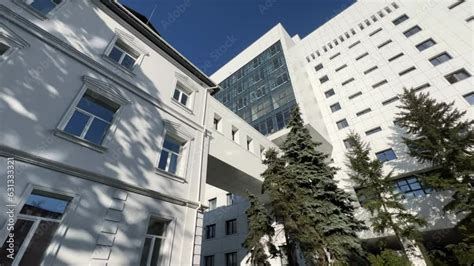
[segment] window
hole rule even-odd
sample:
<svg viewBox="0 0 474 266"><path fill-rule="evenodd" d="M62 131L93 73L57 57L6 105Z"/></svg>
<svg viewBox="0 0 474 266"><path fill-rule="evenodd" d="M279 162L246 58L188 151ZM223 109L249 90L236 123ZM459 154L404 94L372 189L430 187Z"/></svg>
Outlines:
<svg viewBox="0 0 474 266"><path fill-rule="evenodd" d="M469 23L470 22L474 21L474 16L471 16L467 18L466 19L465 21Z"/></svg>
<svg viewBox="0 0 474 266"><path fill-rule="evenodd" d="M378 33L378 32L382 31L382 28L379 28L369 34L369 37L371 37Z"/></svg>
<svg viewBox="0 0 474 266"><path fill-rule="evenodd" d="M239 143L239 138L238 129L233 126L232 125L231 136L231 137L234 142Z"/></svg>
<svg viewBox="0 0 474 266"><path fill-rule="evenodd" d="M360 44L360 41L357 41L355 42L348 47L350 49L354 47L359 44Z"/></svg>
<svg viewBox="0 0 474 266"><path fill-rule="evenodd" d="M233 204L234 202L234 194L230 193L227 193L226 196L227 206L229 206Z"/></svg>
<svg viewBox="0 0 474 266"><path fill-rule="evenodd" d="M330 57L329 60L331 60L335 58L340 55L340 51L339 53L337 53Z"/></svg>
<svg viewBox="0 0 474 266"><path fill-rule="evenodd" d="M335 95L335 93L333 89L331 89L324 92L326 98L328 98L334 95Z"/></svg>
<svg viewBox="0 0 474 266"><path fill-rule="evenodd" d="M342 35L340 35L339 38L340 41L343 42L344 42L344 39Z"/></svg>
<svg viewBox="0 0 474 266"><path fill-rule="evenodd" d="M391 62L399 58L404 55L404 53L400 53L388 59L388 62Z"/></svg>
<svg viewBox="0 0 474 266"><path fill-rule="evenodd" d="M315 66L315 70L316 72L323 68L323 66L321 63Z"/></svg>
<svg viewBox="0 0 474 266"><path fill-rule="evenodd" d="M474 105L474 92L471 92L463 96L466 101L471 105Z"/></svg>
<svg viewBox="0 0 474 266"><path fill-rule="evenodd" d="M356 60L357 61L363 58L369 54L367 52L357 57Z"/></svg>
<svg viewBox="0 0 474 266"><path fill-rule="evenodd" d="M367 108L363 110L356 113L356 116L361 116L370 112L371 112L371 108Z"/></svg>
<svg viewBox="0 0 474 266"><path fill-rule="evenodd" d="M320 54L319 50L316 51L316 52L316 53L319 58Z"/></svg>
<svg viewBox="0 0 474 266"><path fill-rule="evenodd" d="M385 80L383 80L371 86L374 88L374 89L383 85L387 83L389 81Z"/></svg>
<svg viewBox="0 0 474 266"><path fill-rule="evenodd" d="M449 6L448 5L448 9L450 9L450 10L465 2L467 0L456 0L456 2L455 2Z"/></svg>
<svg viewBox="0 0 474 266"><path fill-rule="evenodd" d="M465 79L469 78L471 75L464 69L460 69L458 70L445 76L445 77L450 84L453 84Z"/></svg>
<svg viewBox="0 0 474 266"><path fill-rule="evenodd" d="M225 254L226 264L225 266L236 266L238 265L237 260L237 252L233 252L231 253L227 253Z"/></svg>
<svg viewBox="0 0 474 266"><path fill-rule="evenodd" d="M101 145L114 119L114 117L120 106L106 98L90 90L86 90L86 91L75 107L66 124L63 129L66 132L79 138L97 145Z"/></svg>
<svg viewBox="0 0 474 266"><path fill-rule="evenodd" d="M170 222L155 218L151 218L149 222L143 247L141 258L140 265L143 266L159 265L163 263L162 260L165 257L163 253L163 246L165 245L167 229L169 223Z"/></svg>
<svg viewBox="0 0 474 266"><path fill-rule="evenodd" d="M247 136L246 146L247 150L253 152L253 142L252 138L248 137Z"/></svg>
<svg viewBox="0 0 474 266"><path fill-rule="evenodd" d="M214 116L213 122L213 126L214 130L221 132L222 130L221 121L222 121L221 117L216 114Z"/></svg>
<svg viewBox="0 0 474 266"><path fill-rule="evenodd" d="M215 238L216 226L216 224L211 224L206 226L206 239L210 239Z"/></svg>
<svg viewBox="0 0 474 266"><path fill-rule="evenodd" d="M178 169L179 163L181 159L181 154L183 149L184 143L183 143L166 134L161 152L160 159L158 164L158 168L164 171L174 174L178 174Z"/></svg>
<svg viewBox="0 0 474 266"><path fill-rule="evenodd" d="M393 41L390 39L384 42L379 45L378 44L378 49L380 49L387 45L391 43Z"/></svg>
<svg viewBox="0 0 474 266"><path fill-rule="evenodd" d="M226 235L236 234L237 232L237 220L235 219L231 219L233 220L228 220L225 222L226 226Z"/></svg>
<svg viewBox="0 0 474 266"><path fill-rule="evenodd" d="M351 28L351 32L353 36L354 35L356 34L355 30Z"/></svg>
<svg viewBox="0 0 474 266"><path fill-rule="evenodd" d="M362 31L364 29L364 25L361 23L360 22L359 27Z"/></svg>
<svg viewBox="0 0 474 266"><path fill-rule="evenodd" d="M374 66L368 69L363 72L365 75L379 68L377 67L379 66Z"/></svg>
<svg viewBox="0 0 474 266"><path fill-rule="evenodd" d="M329 80L327 75L324 76L319 79L321 84L322 84Z"/></svg>
<svg viewBox="0 0 474 266"><path fill-rule="evenodd" d="M402 178L394 181L394 187L396 192L398 193L402 193L403 197L406 198L420 197L431 193L432 189L423 186L422 182L420 182L419 178L415 176L409 176L411 177Z"/></svg>
<svg viewBox="0 0 474 266"><path fill-rule="evenodd" d="M422 90L431 86L430 83L425 83L421 85L417 87L416 87L412 90L417 91L418 91Z"/></svg>
<svg viewBox="0 0 474 266"><path fill-rule="evenodd" d="M387 105L394 102L398 100L399 98L398 96L394 96L394 97L388 99L382 102L382 105Z"/></svg>
<svg viewBox="0 0 474 266"><path fill-rule="evenodd" d="M306 59L308 63L311 62L310 58L308 57L306 57Z"/></svg>
<svg viewBox="0 0 474 266"><path fill-rule="evenodd" d="M24 1L35 10L41 14L44 15L46 15L50 12L60 4L62 3L62 0L35 0L31 1Z"/></svg>
<svg viewBox="0 0 474 266"><path fill-rule="evenodd" d="M214 255L208 255L210 256L205 256L205 266L214 266Z"/></svg>
<svg viewBox="0 0 474 266"><path fill-rule="evenodd" d="M392 2L391 5L396 9L400 8L399 7L398 4L397 4L394 2Z"/></svg>
<svg viewBox="0 0 474 266"><path fill-rule="evenodd" d="M0 42L0 56L4 55L10 48L11 47L6 44L2 42Z"/></svg>
<svg viewBox="0 0 474 266"><path fill-rule="evenodd" d="M444 52L428 60L434 65L435 66L436 66L452 59L452 58L448 53Z"/></svg>
<svg viewBox="0 0 474 266"><path fill-rule="evenodd" d="M336 40L338 39L334 39L333 41L336 46L340 43Z"/></svg>
<svg viewBox="0 0 474 266"><path fill-rule="evenodd" d="M209 199L208 202L209 207L209 211L211 211L215 209L216 209L217 199L215 198L211 198L213 199Z"/></svg>
<svg viewBox="0 0 474 266"><path fill-rule="evenodd" d="M363 94L362 93L361 91L358 92L349 96L348 99L353 99Z"/></svg>
<svg viewBox="0 0 474 266"><path fill-rule="evenodd" d="M381 127L378 127L371 129L365 132L366 135L368 136L381 131L382 130Z"/></svg>
<svg viewBox="0 0 474 266"><path fill-rule="evenodd" d="M433 46L437 43L432 39L430 39L432 38L428 39L417 45L416 44L416 48L420 51L422 51L428 49L428 48Z"/></svg>
<svg viewBox="0 0 474 266"><path fill-rule="evenodd" d="M422 30L419 26L418 27L417 25L409 29L403 33L407 38L410 37L419 32Z"/></svg>
<svg viewBox="0 0 474 266"><path fill-rule="evenodd" d="M345 68L346 66L347 68L347 64L345 64L341 66L336 69L335 68L335 72L337 72Z"/></svg>
<svg viewBox="0 0 474 266"><path fill-rule="evenodd" d="M112 59L113 61L126 68L130 70L132 70L136 63L140 55L137 51L134 50L129 46L119 39L117 39L113 47L110 51L108 55L108 58Z"/></svg>
<svg viewBox="0 0 474 266"><path fill-rule="evenodd" d="M333 47L331 43L328 43L329 48L332 49Z"/></svg>
<svg viewBox="0 0 474 266"><path fill-rule="evenodd" d="M323 46L324 53L325 52L327 52L327 50L326 46Z"/></svg>
<svg viewBox="0 0 474 266"><path fill-rule="evenodd" d="M386 149L388 150L381 151L376 153L376 156L379 161L384 162L392 160L397 159L397 157L393 150L391 149Z"/></svg>
<svg viewBox="0 0 474 266"><path fill-rule="evenodd" d="M404 14L394 20L392 21L394 25L398 25L407 20L408 19L410 18L405 14Z"/></svg>
<svg viewBox="0 0 474 266"><path fill-rule="evenodd" d="M342 86L344 86L350 83L356 79L353 78L351 78L341 83Z"/></svg>
<svg viewBox="0 0 474 266"><path fill-rule="evenodd" d="M370 21L367 19L366 18L365 23L368 27L369 26L371 25Z"/></svg>
<svg viewBox="0 0 474 266"><path fill-rule="evenodd" d="M375 15L372 15L371 18L373 22L377 22L378 20Z"/></svg>
<svg viewBox="0 0 474 266"><path fill-rule="evenodd" d="M380 17L383 18L384 16L384 14L382 10L377 12Z"/></svg>
<svg viewBox="0 0 474 266"><path fill-rule="evenodd" d="M353 143L354 142L350 141L350 139L344 139L343 142L346 149L350 149L353 145Z"/></svg>
<svg viewBox="0 0 474 266"><path fill-rule="evenodd" d="M350 36L348 32L345 32L345 34L346 38L350 38Z"/></svg>
<svg viewBox="0 0 474 266"><path fill-rule="evenodd" d="M415 70L417 68L413 66L409 68L404 70L399 73L399 76L402 76L410 72Z"/></svg>
<svg viewBox="0 0 474 266"><path fill-rule="evenodd" d="M237 101L237 106L238 110L245 108L248 104L248 100L247 96L243 96L245 97L240 97Z"/></svg>
<svg viewBox="0 0 474 266"><path fill-rule="evenodd" d="M330 108L333 113L339 110L341 110L341 107L339 103L336 103L332 105L331 104Z"/></svg>
<svg viewBox="0 0 474 266"><path fill-rule="evenodd" d="M311 57L313 59L315 59L315 56L312 52Z"/></svg>
<svg viewBox="0 0 474 266"><path fill-rule="evenodd" d="M345 119L343 119L337 122L336 123L336 124L338 128L338 129L342 129L347 127L349 126L347 120Z"/></svg>
<svg viewBox="0 0 474 266"><path fill-rule="evenodd" d="M392 12L390 8L388 7L386 7L384 8L387 13L391 13Z"/></svg>
<svg viewBox="0 0 474 266"><path fill-rule="evenodd" d="M173 99L177 101L179 103L187 107L188 107L190 95L190 93L185 92L185 90L183 88L178 85L175 89L173 96Z"/></svg>
<svg viewBox="0 0 474 266"><path fill-rule="evenodd" d="M14 235L14 265L35 265L41 262L59 227L64 215L70 204L72 198L43 191L33 190L26 200L22 208L14 225L13 233ZM0 251L0 264L9 266L12 261L6 256L10 253L7 250L9 244L9 238L7 237Z"/></svg>

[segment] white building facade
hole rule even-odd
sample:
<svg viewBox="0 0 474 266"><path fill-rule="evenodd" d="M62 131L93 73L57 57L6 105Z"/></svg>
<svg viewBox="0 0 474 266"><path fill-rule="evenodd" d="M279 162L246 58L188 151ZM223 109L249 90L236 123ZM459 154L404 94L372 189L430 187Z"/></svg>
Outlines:
<svg viewBox="0 0 474 266"><path fill-rule="evenodd" d="M175 50L137 13L113 1L40 1L6 0L0 2L0 153L3 182L0 193L0 239L1 243L0 264L5 265L140 265L195 265L200 263L202 224L202 210L208 205L204 197L206 181L224 189L243 193L246 184L260 184L259 173L263 171L259 151L275 145L210 96L218 88L212 81ZM217 131L213 129L216 113L223 118ZM238 138L231 134L230 128L238 129Z"/></svg>
<svg viewBox="0 0 474 266"><path fill-rule="evenodd" d="M429 92L432 97L439 101L455 103L455 107L466 112L466 117L473 119L474 89L473 73L474 45L474 30L473 1L414 1L408 0L386 1L359 0L305 37L290 37L279 23L211 76L213 80L221 85L267 49L276 43L280 42L286 61L290 81L304 120L310 129L314 129L313 138L323 142L322 150L331 155L334 166L341 169L336 177L341 187L356 196L356 192L346 173L345 156L347 149L345 141L350 130L357 132L370 144L373 158L383 160L387 171L394 169L394 185L405 194L407 207L426 218L429 224L424 235L427 248L433 248L455 238L452 229L456 223L456 217L443 214L440 210L447 198L446 192L435 192L425 187L412 175L423 171L423 166L417 164L415 159L407 156L407 149L401 142L402 130L394 124L395 115L398 111L398 95L406 88L413 88L421 92ZM266 135L279 146L286 135L285 129ZM361 234L361 238L372 244L381 237L368 231ZM213 211L205 213L205 220L215 220ZM357 216L364 219L368 214L361 208ZM233 82L217 94L223 94L226 89L233 90ZM207 198L213 198L215 194L207 194ZM227 247L220 246L217 252ZM212 250L204 249L211 255ZM275 89L270 86L269 93Z"/></svg>

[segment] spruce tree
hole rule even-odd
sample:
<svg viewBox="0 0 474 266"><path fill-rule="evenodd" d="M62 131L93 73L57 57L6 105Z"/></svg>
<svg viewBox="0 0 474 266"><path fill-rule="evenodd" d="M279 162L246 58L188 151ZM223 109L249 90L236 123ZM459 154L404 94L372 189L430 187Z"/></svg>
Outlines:
<svg viewBox="0 0 474 266"><path fill-rule="evenodd" d="M358 188L360 195L364 195L364 206L371 214L370 222L375 233L383 233L392 230L402 246L409 240L413 243L420 237L417 228L426 224L423 219L412 214L407 211L402 202L402 193L394 191L394 186L392 178L392 171L384 175L382 162L377 159L370 159L369 155L370 151L369 145L363 142L361 138L357 133L351 132L348 137L348 141L351 146L346 154L347 160L348 174ZM409 250L405 250L407 254L412 251L408 245Z"/></svg>
<svg viewBox="0 0 474 266"><path fill-rule="evenodd" d="M270 256L275 256L278 252L272 241L273 241L272 237L276 233L272 225L272 219L267 210L258 200L253 194L249 194L248 197L250 205L246 212L249 224L249 231L243 245L250 252L250 256L247 262L249 262L253 265L267 265ZM267 256L267 251L271 255Z"/></svg>
<svg viewBox="0 0 474 266"><path fill-rule="evenodd" d="M349 194L338 187L334 178L336 169L327 164L328 156L317 150L320 143L313 142L308 130L304 126L298 108L296 108L289 123L290 131L282 147L282 157L278 156L277 152L273 150L268 151L264 162L268 167L262 175L264 179L263 191L269 194L271 210L277 221L283 225L287 239L288 255L290 265L297 265L295 254L295 249L300 249L304 255L306 263L310 264L326 265L330 263L347 263L352 253L361 254L362 252L359 240L356 233L365 228L361 222L355 219L353 206Z"/></svg>
<svg viewBox="0 0 474 266"><path fill-rule="evenodd" d="M472 186L474 166L474 133L472 129L474 120L465 119L466 112L461 112L453 107L455 102L447 103L443 102L439 103L427 93L417 93L413 90L404 89L404 93L400 95L401 104L401 111L397 115L396 123L406 130L407 136L403 137L403 141L409 149L409 154L415 158L421 163L429 166L432 170L426 173L426 183L433 188L441 190L448 190L453 192L452 201L444 207L444 211L453 211L464 215L464 220L458 224L458 228L464 235L463 241L457 245L447 246L456 254L466 254L469 258L474 258L474 233L472 229L474 225L474 195ZM458 256L459 260L464 259Z"/></svg>

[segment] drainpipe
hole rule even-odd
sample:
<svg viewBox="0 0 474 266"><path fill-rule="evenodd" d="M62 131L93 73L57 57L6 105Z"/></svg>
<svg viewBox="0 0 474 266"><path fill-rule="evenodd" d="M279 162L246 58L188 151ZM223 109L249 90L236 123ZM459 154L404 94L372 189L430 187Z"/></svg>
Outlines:
<svg viewBox="0 0 474 266"><path fill-rule="evenodd" d="M194 223L194 227L196 231L197 221L199 211L202 207L201 198L202 185L203 175L202 173L203 169L203 163L205 154L204 153L204 145L206 137L207 131L206 121L206 117L208 98L208 92L211 90L218 88L218 86L212 86L214 87L209 87L205 88L203 99L204 106L203 107L202 121L201 124L203 128L201 143L201 147L200 151L201 151L199 167L199 180L198 189L197 202L199 203L198 207L196 211L196 215ZM193 250L191 258L191 263L188 265L193 265L195 247L196 243L194 243L193 248ZM196 237L196 233L195 231L195 235Z"/></svg>

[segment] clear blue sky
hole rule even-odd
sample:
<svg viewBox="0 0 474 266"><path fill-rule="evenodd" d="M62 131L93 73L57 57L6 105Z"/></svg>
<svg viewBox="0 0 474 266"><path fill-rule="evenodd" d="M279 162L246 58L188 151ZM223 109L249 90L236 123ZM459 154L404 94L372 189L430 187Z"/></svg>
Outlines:
<svg viewBox="0 0 474 266"><path fill-rule="evenodd" d="M283 25L291 36L298 34L303 37L356 1L354 0L198 0L118 0L122 3L149 17L154 7L156 8L151 20L153 24L164 38L180 52L209 76L279 22Z"/></svg>

